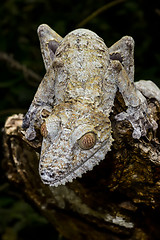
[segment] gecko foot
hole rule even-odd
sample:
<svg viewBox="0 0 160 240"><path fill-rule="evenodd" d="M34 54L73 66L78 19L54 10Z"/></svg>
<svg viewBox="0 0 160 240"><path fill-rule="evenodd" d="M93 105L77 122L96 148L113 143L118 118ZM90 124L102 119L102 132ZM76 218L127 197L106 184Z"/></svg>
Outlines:
<svg viewBox="0 0 160 240"><path fill-rule="evenodd" d="M115 117L117 121L120 121L127 120L132 124L133 130L132 137L136 139L138 139L142 136L146 136L147 132L147 129L151 128L154 130L155 130L159 127L158 126L155 120L151 119L148 112L147 111L146 105L142 104L142 105L135 107L128 107L127 111L126 112L122 112L116 116Z"/></svg>

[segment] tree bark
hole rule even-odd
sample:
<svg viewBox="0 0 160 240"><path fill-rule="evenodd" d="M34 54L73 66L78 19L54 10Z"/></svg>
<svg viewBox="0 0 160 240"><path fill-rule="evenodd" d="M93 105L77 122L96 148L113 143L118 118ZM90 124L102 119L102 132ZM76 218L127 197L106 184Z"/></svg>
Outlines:
<svg viewBox="0 0 160 240"><path fill-rule="evenodd" d="M149 129L146 137L142 137L138 140L132 138L132 125L127 121L117 122L113 116L125 109L124 103L121 95L117 93L114 109L110 118L112 125L114 142L112 148L103 161L91 171L78 178L71 183L57 187L50 187L42 183L38 171L40 145L33 147L29 146L21 132L23 114L14 115L8 118L5 124L4 131L4 144L5 156L3 164L8 178L12 183L16 184L27 197L55 227L62 235L68 239L87 240L108 240L118 240L123 239L136 240L159 239L160 231L160 220L159 216L160 212L160 157L159 128L155 131ZM147 99L151 114L159 127L160 104L156 99Z"/></svg>

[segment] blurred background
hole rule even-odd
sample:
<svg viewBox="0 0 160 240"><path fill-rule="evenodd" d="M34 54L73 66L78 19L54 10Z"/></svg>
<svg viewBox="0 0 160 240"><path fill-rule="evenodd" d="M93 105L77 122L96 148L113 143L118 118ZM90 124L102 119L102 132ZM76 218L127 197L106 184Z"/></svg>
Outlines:
<svg viewBox="0 0 160 240"><path fill-rule="evenodd" d="M150 79L160 86L160 8L159 1L153 0L149 2L144 0L117 0L113 1L109 0L83 0L79 1L69 0L2 0L0 8L0 93L1 100L0 109L0 126L2 130L6 117L15 113L25 113L29 106L40 82L45 73L44 67L40 51L37 33L37 27L43 23L47 24L63 37L71 31L79 27L87 28L95 32L104 39L108 47L125 35L129 35L133 37L135 41L135 81L142 79ZM31 206L24 200L20 192L8 183L3 169L0 167L0 239L5 240L48 239L63 239L49 223ZM2 132L1 130L1 147L0 162L3 158Z"/></svg>

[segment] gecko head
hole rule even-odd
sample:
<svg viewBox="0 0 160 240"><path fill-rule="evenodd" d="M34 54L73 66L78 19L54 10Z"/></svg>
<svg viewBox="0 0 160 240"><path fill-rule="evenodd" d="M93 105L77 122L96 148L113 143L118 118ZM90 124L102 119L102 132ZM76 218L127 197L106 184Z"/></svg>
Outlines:
<svg viewBox="0 0 160 240"><path fill-rule="evenodd" d="M41 131L43 138L40 160L39 169L40 175L43 182L52 186L56 186L70 182L77 177L81 177L83 173L93 169L95 165L99 164L100 161L104 159L106 154L109 150L112 142L110 120L104 115L102 111L93 109L89 106L80 104L65 103L60 105L55 106L53 112L50 116L46 118L45 122L41 125Z"/></svg>

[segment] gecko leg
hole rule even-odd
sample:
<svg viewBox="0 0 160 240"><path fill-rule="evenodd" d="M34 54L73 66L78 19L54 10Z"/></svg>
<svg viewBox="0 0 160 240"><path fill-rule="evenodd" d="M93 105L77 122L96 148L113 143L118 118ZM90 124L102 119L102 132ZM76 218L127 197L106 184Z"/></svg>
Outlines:
<svg viewBox="0 0 160 240"><path fill-rule="evenodd" d="M131 82L129 78L127 73L119 61L113 59L112 64L112 69L116 70L115 71L115 74L116 84L120 93L121 93L124 100L125 104L128 108L127 108L126 112L122 112L116 116L116 120L120 121L124 120L128 120L132 125L133 129L133 135L132 133L133 138L139 139L141 136L145 136L147 132L147 129L152 128L153 128L153 130L157 129L157 124L151 117L148 111L148 108L146 99L141 93L139 90L137 90L133 82Z"/></svg>
<svg viewBox="0 0 160 240"><path fill-rule="evenodd" d="M48 70L50 66L51 66L54 59L54 55L56 50L63 38L52 29L46 24L41 24L38 28L37 32L38 34L40 43L41 51L44 63L46 70Z"/></svg>
<svg viewBox="0 0 160 240"><path fill-rule="evenodd" d="M126 71L128 75L131 82L134 82L134 41L132 37L128 36L125 36L123 37L109 48L110 59L113 60L119 60Z"/></svg>

